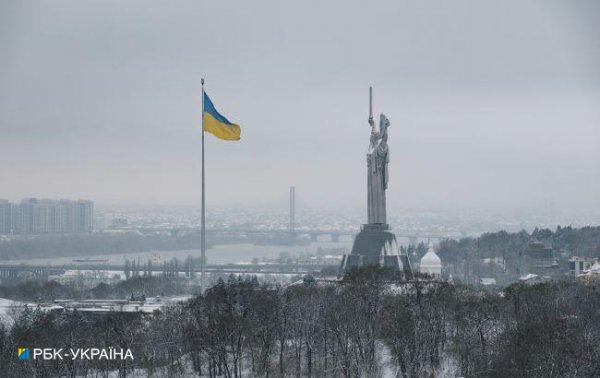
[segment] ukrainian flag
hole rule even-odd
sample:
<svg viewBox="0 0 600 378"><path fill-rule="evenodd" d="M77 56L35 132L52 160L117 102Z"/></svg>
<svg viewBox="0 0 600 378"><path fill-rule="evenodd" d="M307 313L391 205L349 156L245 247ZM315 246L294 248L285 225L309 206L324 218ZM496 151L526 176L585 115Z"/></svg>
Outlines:
<svg viewBox="0 0 600 378"><path fill-rule="evenodd" d="M204 100L203 127L204 131L208 132L220 139L233 141L240 140L241 130L240 126L231 122L217 111L209 97L205 91L204 96Z"/></svg>

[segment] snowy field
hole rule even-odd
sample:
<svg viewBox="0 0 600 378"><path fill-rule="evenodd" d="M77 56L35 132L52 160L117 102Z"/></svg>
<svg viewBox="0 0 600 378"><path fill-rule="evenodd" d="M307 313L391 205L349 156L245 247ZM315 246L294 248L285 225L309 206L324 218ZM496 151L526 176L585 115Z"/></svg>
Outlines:
<svg viewBox="0 0 600 378"><path fill-rule="evenodd" d="M0 322L6 326L12 324L12 314L17 311L25 305L25 303L11 300L10 299L0 298Z"/></svg>

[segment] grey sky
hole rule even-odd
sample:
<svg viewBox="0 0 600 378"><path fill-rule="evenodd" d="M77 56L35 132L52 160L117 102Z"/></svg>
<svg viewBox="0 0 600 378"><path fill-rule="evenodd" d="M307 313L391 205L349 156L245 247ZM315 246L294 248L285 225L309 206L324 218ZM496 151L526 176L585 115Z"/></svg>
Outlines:
<svg viewBox="0 0 600 378"><path fill-rule="evenodd" d="M284 202L288 185L295 184L304 202L311 205L365 206L365 154L369 139L367 86L374 85L374 109L390 117L391 178L388 194L391 207L541 207L544 200L553 200L557 208L600 209L600 2L590 1L362 1L53 1L3 1L0 5L0 197L16 200L26 196L89 198L101 203L200 204L200 77L206 76L207 90L219 110L231 120L241 124L243 135L240 143L223 142L207 135L208 199L212 205Z"/></svg>

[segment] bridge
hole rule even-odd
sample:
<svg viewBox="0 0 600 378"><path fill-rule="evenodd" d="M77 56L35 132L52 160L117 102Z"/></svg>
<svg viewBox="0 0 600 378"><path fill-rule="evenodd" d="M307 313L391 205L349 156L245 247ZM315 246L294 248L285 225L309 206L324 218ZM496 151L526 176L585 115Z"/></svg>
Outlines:
<svg viewBox="0 0 600 378"><path fill-rule="evenodd" d="M340 236L344 236L353 237L357 232L353 230L304 230L272 229L231 228L213 228L205 230L207 235L232 235L255 236L286 237L292 237L309 236L312 241L316 241L319 236L328 235L331 241L335 242L339 241ZM167 232L174 236L190 233L200 233L200 228L190 227L178 227L176 228L137 228L132 230L138 231L144 234L149 234L161 232Z"/></svg>
<svg viewBox="0 0 600 378"><path fill-rule="evenodd" d="M312 242L317 241L319 236L329 236L330 242L339 242L340 237L344 236L353 238L359 232L356 230L333 230L311 229L296 229L292 230L286 229L262 229L240 228L213 228L205 230L207 235L235 235L277 237L287 237L296 238L304 236L308 236ZM410 244L416 244L419 239L430 239L439 241L445 239L453 239L457 236L444 235L428 233L398 232L393 231L397 238L404 238L408 240ZM144 234L151 234L155 233L166 232L174 236L190 233L200 233L200 228L190 227L158 228L149 228L136 228L131 230L138 231Z"/></svg>

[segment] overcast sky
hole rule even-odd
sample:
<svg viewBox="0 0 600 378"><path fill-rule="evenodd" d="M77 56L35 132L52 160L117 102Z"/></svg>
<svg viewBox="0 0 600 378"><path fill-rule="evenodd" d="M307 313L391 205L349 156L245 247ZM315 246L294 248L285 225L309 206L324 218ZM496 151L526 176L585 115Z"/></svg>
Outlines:
<svg viewBox="0 0 600 378"><path fill-rule="evenodd" d="M201 112L201 77L206 77L206 89L220 112L243 128L241 142L222 142L207 134L207 199L210 205L284 204L289 185L295 185L304 204L366 207L366 151L369 139L368 114L368 85L374 85L374 112L383 112L390 118L390 182L387 201L392 208L476 207L539 208L550 199L558 209L600 209L600 2L592 0L430 1L105 1L5 1L0 2L0 197L16 201L28 196L91 199L101 204L199 205L200 201Z"/></svg>

